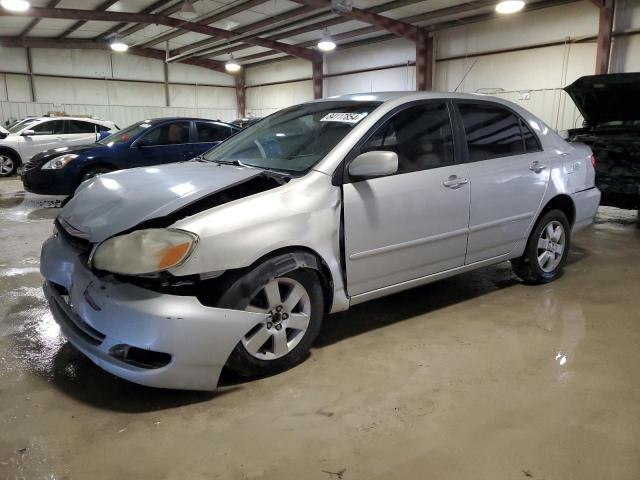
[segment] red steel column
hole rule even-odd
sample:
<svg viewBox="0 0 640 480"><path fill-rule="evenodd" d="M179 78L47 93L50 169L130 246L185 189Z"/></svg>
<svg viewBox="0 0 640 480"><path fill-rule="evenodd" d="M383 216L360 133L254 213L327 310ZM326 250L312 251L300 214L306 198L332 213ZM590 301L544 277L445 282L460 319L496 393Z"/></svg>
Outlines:
<svg viewBox="0 0 640 480"><path fill-rule="evenodd" d="M323 97L323 57L321 53L316 53L312 60L312 70L313 92L314 99L319 99Z"/></svg>
<svg viewBox="0 0 640 480"><path fill-rule="evenodd" d="M596 69L595 74L608 74L611 49L611 43L613 26L614 14L615 0L603 0L598 3L599 9L599 26L597 42Z"/></svg>
<svg viewBox="0 0 640 480"><path fill-rule="evenodd" d="M244 69L243 69L235 75L236 94L237 106L237 114L239 118L245 117L246 100L245 99L246 95L245 78Z"/></svg>
<svg viewBox="0 0 640 480"><path fill-rule="evenodd" d="M416 90L419 91L432 90L433 86L433 67L434 39L425 30L421 29L418 32L416 43Z"/></svg>

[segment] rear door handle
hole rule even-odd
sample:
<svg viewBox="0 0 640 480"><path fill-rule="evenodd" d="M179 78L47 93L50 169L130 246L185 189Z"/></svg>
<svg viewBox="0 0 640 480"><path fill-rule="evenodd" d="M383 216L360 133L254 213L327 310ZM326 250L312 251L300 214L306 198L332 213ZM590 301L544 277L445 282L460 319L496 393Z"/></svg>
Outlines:
<svg viewBox="0 0 640 480"><path fill-rule="evenodd" d="M443 181L443 186L447 188L455 189L460 187L465 184L469 183L469 179L467 178L460 178L455 175L451 175L447 180Z"/></svg>
<svg viewBox="0 0 640 480"><path fill-rule="evenodd" d="M530 170L536 173L540 173L541 172L548 167L545 166L547 165L542 164L537 161L534 161L529 167Z"/></svg>

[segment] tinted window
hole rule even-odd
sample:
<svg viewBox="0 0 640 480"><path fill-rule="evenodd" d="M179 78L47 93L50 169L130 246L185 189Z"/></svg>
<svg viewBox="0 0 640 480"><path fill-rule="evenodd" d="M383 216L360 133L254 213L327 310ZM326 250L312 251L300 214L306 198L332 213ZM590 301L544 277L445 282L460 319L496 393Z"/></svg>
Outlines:
<svg viewBox="0 0 640 480"><path fill-rule="evenodd" d="M524 138L525 146L527 152L533 152L542 150L542 149L536 136L529 127L524 120L520 119L522 133Z"/></svg>
<svg viewBox="0 0 640 480"><path fill-rule="evenodd" d="M112 130L108 127L103 125L98 125L98 129L100 132L104 132ZM117 130L117 127L114 128Z"/></svg>
<svg viewBox="0 0 640 480"><path fill-rule="evenodd" d="M64 122L61 120L55 120L51 121L47 121L38 125L37 125L32 128L36 135L59 135L64 133Z"/></svg>
<svg viewBox="0 0 640 480"><path fill-rule="evenodd" d="M469 161L474 162L503 156L516 155L524 153L524 146L522 134L520 128L520 120L516 115L505 109L494 105L476 104L458 104L467 140L469 156Z"/></svg>
<svg viewBox="0 0 640 480"><path fill-rule="evenodd" d="M66 133L70 134L93 133L96 131L96 125L92 123L83 121L73 120L67 120L67 131Z"/></svg>
<svg viewBox="0 0 640 480"><path fill-rule="evenodd" d="M396 114L382 125L378 129L360 151L381 150L395 151L398 155L399 161L398 173L403 173L440 167L453 164L453 146L452 133L449 114L446 104L436 103L429 103L408 108Z"/></svg>
<svg viewBox="0 0 640 480"><path fill-rule="evenodd" d="M199 142L218 142L223 140L230 136L231 132L230 127L215 124L211 123L201 122L196 122L197 137Z"/></svg>
<svg viewBox="0 0 640 480"><path fill-rule="evenodd" d="M143 144L147 146L167 145L189 143L189 135L190 123L183 121L181 122L173 122L165 124L150 131L143 139Z"/></svg>

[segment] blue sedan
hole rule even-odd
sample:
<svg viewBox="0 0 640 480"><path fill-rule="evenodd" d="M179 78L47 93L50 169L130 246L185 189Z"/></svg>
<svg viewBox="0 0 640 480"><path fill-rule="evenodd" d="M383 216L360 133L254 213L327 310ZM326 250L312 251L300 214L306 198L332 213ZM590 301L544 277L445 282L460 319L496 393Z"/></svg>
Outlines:
<svg viewBox="0 0 640 480"><path fill-rule="evenodd" d="M21 173L21 179L26 190L35 193L57 195L72 195L80 183L96 175L122 169L155 165L188 160L201 154L220 143L238 131L238 127L218 121L190 118L160 118L138 122L93 144L49 150L36 155L25 165Z"/></svg>

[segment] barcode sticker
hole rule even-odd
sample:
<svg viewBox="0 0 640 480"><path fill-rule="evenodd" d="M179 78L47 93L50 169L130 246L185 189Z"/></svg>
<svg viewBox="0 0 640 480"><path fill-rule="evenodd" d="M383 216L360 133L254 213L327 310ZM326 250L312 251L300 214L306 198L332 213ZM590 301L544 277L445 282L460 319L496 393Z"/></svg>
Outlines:
<svg viewBox="0 0 640 480"><path fill-rule="evenodd" d="M324 116L320 121L323 122L337 122L355 124L362 120L363 118L367 116L367 113L348 113L332 112Z"/></svg>

